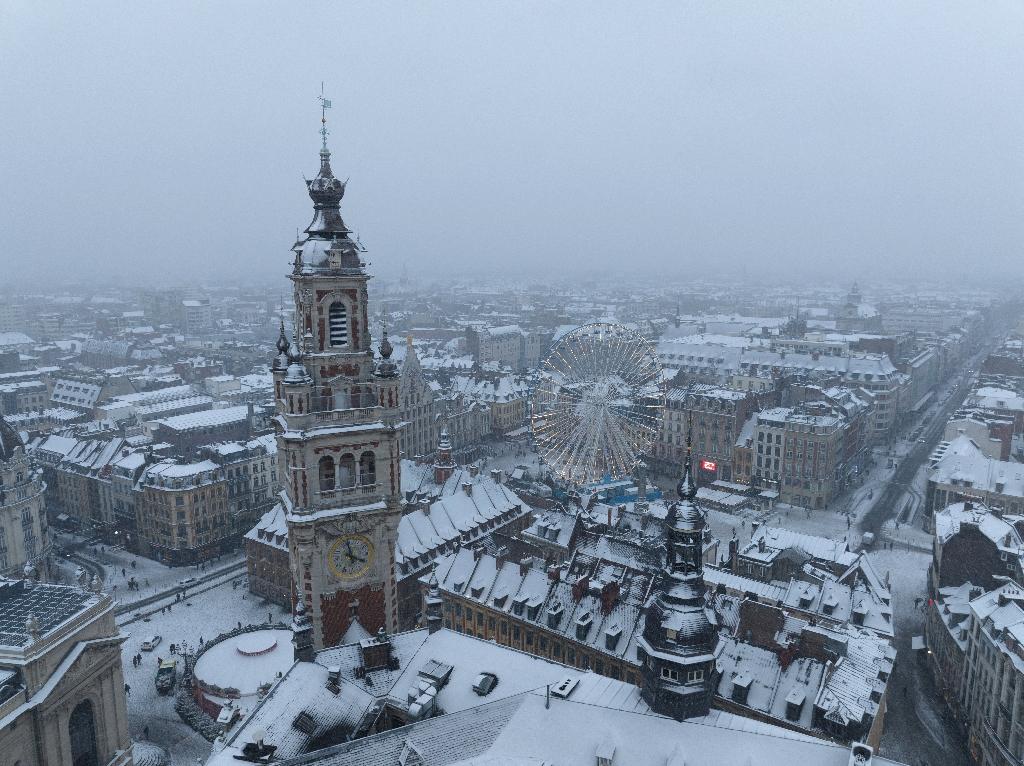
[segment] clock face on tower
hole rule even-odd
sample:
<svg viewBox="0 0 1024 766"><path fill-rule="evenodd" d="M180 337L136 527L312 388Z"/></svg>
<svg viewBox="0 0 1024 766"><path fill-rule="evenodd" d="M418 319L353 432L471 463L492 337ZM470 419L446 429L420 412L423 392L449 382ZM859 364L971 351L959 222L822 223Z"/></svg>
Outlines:
<svg viewBox="0 0 1024 766"><path fill-rule="evenodd" d="M354 580L364 575L370 568L373 561L374 547L370 539L363 534L346 534L335 540L331 545L327 554L327 564L332 573L338 578L344 580Z"/></svg>

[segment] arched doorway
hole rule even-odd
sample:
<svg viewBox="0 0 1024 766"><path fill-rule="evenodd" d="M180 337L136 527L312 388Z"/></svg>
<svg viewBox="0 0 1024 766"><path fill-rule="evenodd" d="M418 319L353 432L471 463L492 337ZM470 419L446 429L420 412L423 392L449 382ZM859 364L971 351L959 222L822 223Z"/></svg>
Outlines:
<svg viewBox="0 0 1024 766"><path fill-rule="evenodd" d="M71 766L99 766L93 708L91 701L86 700L78 704L71 714L68 724L71 752Z"/></svg>

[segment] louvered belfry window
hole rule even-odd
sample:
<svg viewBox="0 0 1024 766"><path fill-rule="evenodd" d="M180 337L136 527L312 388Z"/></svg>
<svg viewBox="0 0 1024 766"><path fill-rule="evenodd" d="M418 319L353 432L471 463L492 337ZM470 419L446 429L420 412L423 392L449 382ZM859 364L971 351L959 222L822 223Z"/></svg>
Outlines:
<svg viewBox="0 0 1024 766"><path fill-rule="evenodd" d="M336 302L331 304L329 311L329 340L332 347L348 346L348 323L347 310L344 304Z"/></svg>

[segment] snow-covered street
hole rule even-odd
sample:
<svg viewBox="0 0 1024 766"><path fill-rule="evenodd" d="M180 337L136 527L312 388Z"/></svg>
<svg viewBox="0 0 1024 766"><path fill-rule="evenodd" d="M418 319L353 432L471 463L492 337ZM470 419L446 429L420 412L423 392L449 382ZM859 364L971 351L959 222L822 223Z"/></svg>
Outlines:
<svg viewBox="0 0 1024 766"><path fill-rule="evenodd" d="M185 643L193 647L241 624L255 624L288 620L290 615L276 605L267 603L242 588L233 588L230 579L204 592L198 593L176 604L173 599L167 612L158 611L145 619L134 620L128 615L122 622L122 630L127 636L122 651L125 680L132 690L128 698L129 729L131 737L136 740L147 739L169 751L172 766L195 766L198 758L204 760L209 751L209 743L180 720L174 709L174 695L159 695L154 687L158 658L170 656L169 645ZM141 643L154 635L160 635L163 639L153 652L142 652ZM141 666L135 667L131 659L139 653L143 658ZM180 682L182 664L179 658L178 677Z"/></svg>

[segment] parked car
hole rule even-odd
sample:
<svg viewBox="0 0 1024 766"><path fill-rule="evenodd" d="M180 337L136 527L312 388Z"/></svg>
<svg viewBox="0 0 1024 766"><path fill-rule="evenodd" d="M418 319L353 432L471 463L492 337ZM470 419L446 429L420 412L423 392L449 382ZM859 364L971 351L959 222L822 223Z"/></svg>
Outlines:
<svg viewBox="0 0 1024 766"><path fill-rule="evenodd" d="M187 577L179 581L179 586L184 588L195 584L199 581L194 577Z"/></svg>
<svg viewBox="0 0 1024 766"><path fill-rule="evenodd" d="M162 636L158 635L153 635L142 642L141 647L143 651L152 651L162 642Z"/></svg>

